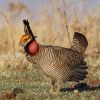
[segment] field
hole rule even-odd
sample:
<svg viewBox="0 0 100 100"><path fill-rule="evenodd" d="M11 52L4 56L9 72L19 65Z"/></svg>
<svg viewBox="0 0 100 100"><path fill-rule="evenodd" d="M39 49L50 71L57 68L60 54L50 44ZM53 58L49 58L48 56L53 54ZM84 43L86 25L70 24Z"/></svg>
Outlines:
<svg viewBox="0 0 100 100"><path fill-rule="evenodd" d="M100 86L97 84L100 84L100 80L99 83L98 80L100 77L100 70L96 69L92 75L91 79L93 80L97 80L97 81L91 81L89 78L88 81L86 81L90 87L89 88L81 89L82 90L78 92L76 91L80 89L78 88L76 88L74 92L70 87L74 84L72 83L70 83L62 84L62 87L65 87L67 91L61 92L54 94L49 92L50 86L50 80L45 80L43 76L42 75L41 71L39 71L39 67L35 65L33 65L29 63L23 58L23 59L18 57L18 58L11 60L9 57L7 58L1 62L0 75L0 93L1 95L7 92L8 91L12 91L13 88L18 87L19 87L23 89L25 93L23 94L18 95L19 100L25 100L27 98L35 98L35 99L36 100L69 100L99 100L100 98ZM94 66L99 68L99 65L96 66ZM34 99L29 99L30 100L34 100Z"/></svg>
<svg viewBox="0 0 100 100"><path fill-rule="evenodd" d="M100 6L98 6L92 11L90 11L94 13L84 16L84 14L85 13L81 14L83 17L81 22L80 12L79 10L77 13L77 7L73 7L73 14L72 12L73 17L69 20L68 14L70 14L66 10L67 6L65 4L67 3L62 3L66 0L62 0L63 2L59 1L60 2L52 2L54 1L48 3L48 7L42 9L39 14L40 14L41 18L40 17L38 21L35 21L32 17L32 13L26 4L25 4L21 2L18 3L14 2L9 2L8 8L9 8L8 12L6 13L0 11L0 17L4 22L0 28L0 94L1 96L8 92L13 90L16 87L23 89L24 93L17 96L17 100L26 100L27 97L28 99L29 100L100 100L100 26L100 13L98 13L100 8ZM70 83L62 84L61 86L66 88L66 91L57 93L55 94L49 92L50 86L50 80L48 79L44 79L43 74L40 69L37 65L34 65L28 62L25 57L20 51L20 47L18 46L19 40L21 36L24 32L22 20L19 19L23 18L22 15L23 11L27 14L29 19L30 25L34 33L38 36L37 41L42 44L48 44L66 47L70 47L74 31L82 32L87 38L89 43L89 45L86 51L86 60L88 64L88 74L89 72L87 79L83 81L83 82L87 83L87 87L83 89L80 89L80 91L76 91L80 88L76 88L73 92L72 88L73 84L77 84L75 83ZM54 13L52 17L50 13L53 9ZM51 7L52 5L52 9L49 9L49 5ZM64 7L62 9L61 3Z"/></svg>

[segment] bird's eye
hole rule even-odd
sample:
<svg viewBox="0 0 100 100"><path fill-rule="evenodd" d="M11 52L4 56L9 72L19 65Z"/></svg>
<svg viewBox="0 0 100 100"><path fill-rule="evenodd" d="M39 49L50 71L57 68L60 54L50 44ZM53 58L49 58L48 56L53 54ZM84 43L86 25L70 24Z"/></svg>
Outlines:
<svg viewBox="0 0 100 100"><path fill-rule="evenodd" d="M23 40L26 41L27 41L27 39Z"/></svg>

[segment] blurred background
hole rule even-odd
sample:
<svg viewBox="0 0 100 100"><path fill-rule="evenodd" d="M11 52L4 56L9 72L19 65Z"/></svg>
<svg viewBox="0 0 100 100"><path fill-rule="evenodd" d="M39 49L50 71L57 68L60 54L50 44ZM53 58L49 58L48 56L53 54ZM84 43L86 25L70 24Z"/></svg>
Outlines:
<svg viewBox="0 0 100 100"><path fill-rule="evenodd" d="M0 0L0 41L1 39L0 46L0 53L6 53L11 52L15 53L19 47L18 48L18 44L20 37L24 33L23 28L24 30L23 23L23 19L28 19L30 22L30 24L34 34L35 34L38 36L37 40L42 44L60 45L61 46L70 47L70 43L72 40L73 34L75 31L82 32L87 38L89 42L89 46L88 49L91 50L95 48L97 48L97 50L99 50L100 44L100 27L99 29L100 23L100 0L3 0L5 1Z"/></svg>
<svg viewBox="0 0 100 100"><path fill-rule="evenodd" d="M51 45L55 45L65 47L70 47L74 32L76 31L81 32L87 37L89 44L89 45L86 51L86 61L88 62L89 70L89 75L94 79L100 79L100 0L0 0L0 69L6 69L11 67L20 69L21 68L26 68L29 64L24 61L22 55L20 55L18 43L19 43L20 38L24 33L23 19L28 19L30 23L31 28L33 32L37 36L37 41L42 44L46 45L50 44ZM10 72L6 72L1 75L11 75Z"/></svg>

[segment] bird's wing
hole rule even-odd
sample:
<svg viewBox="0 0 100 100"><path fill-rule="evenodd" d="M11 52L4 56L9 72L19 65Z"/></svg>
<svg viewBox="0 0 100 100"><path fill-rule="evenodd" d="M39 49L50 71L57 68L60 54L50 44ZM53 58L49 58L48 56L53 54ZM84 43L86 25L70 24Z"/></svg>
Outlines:
<svg viewBox="0 0 100 100"><path fill-rule="evenodd" d="M87 67L88 69L87 64L84 60L83 56L78 52L71 49L61 48L57 49L55 49L59 51L59 54L58 52L57 56L60 60L58 61L63 62L62 65L62 67L67 67L65 68L66 72L65 70L66 74L66 80L69 76L69 80L73 81L71 80L75 81L84 80L82 79L86 78L87 72ZM68 70L71 72L66 71Z"/></svg>

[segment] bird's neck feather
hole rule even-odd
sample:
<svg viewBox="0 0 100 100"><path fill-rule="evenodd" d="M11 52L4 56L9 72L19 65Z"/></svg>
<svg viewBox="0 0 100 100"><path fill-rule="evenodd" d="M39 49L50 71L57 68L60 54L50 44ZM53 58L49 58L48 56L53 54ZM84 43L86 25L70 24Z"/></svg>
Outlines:
<svg viewBox="0 0 100 100"><path fill-rule="evenodd" d="M35 55L37 52L38 54L39 49L39 45L36 40L33 40L32 38L32 40L28 42L24 49L26 50L24 51L30 54Z"/></svg>

